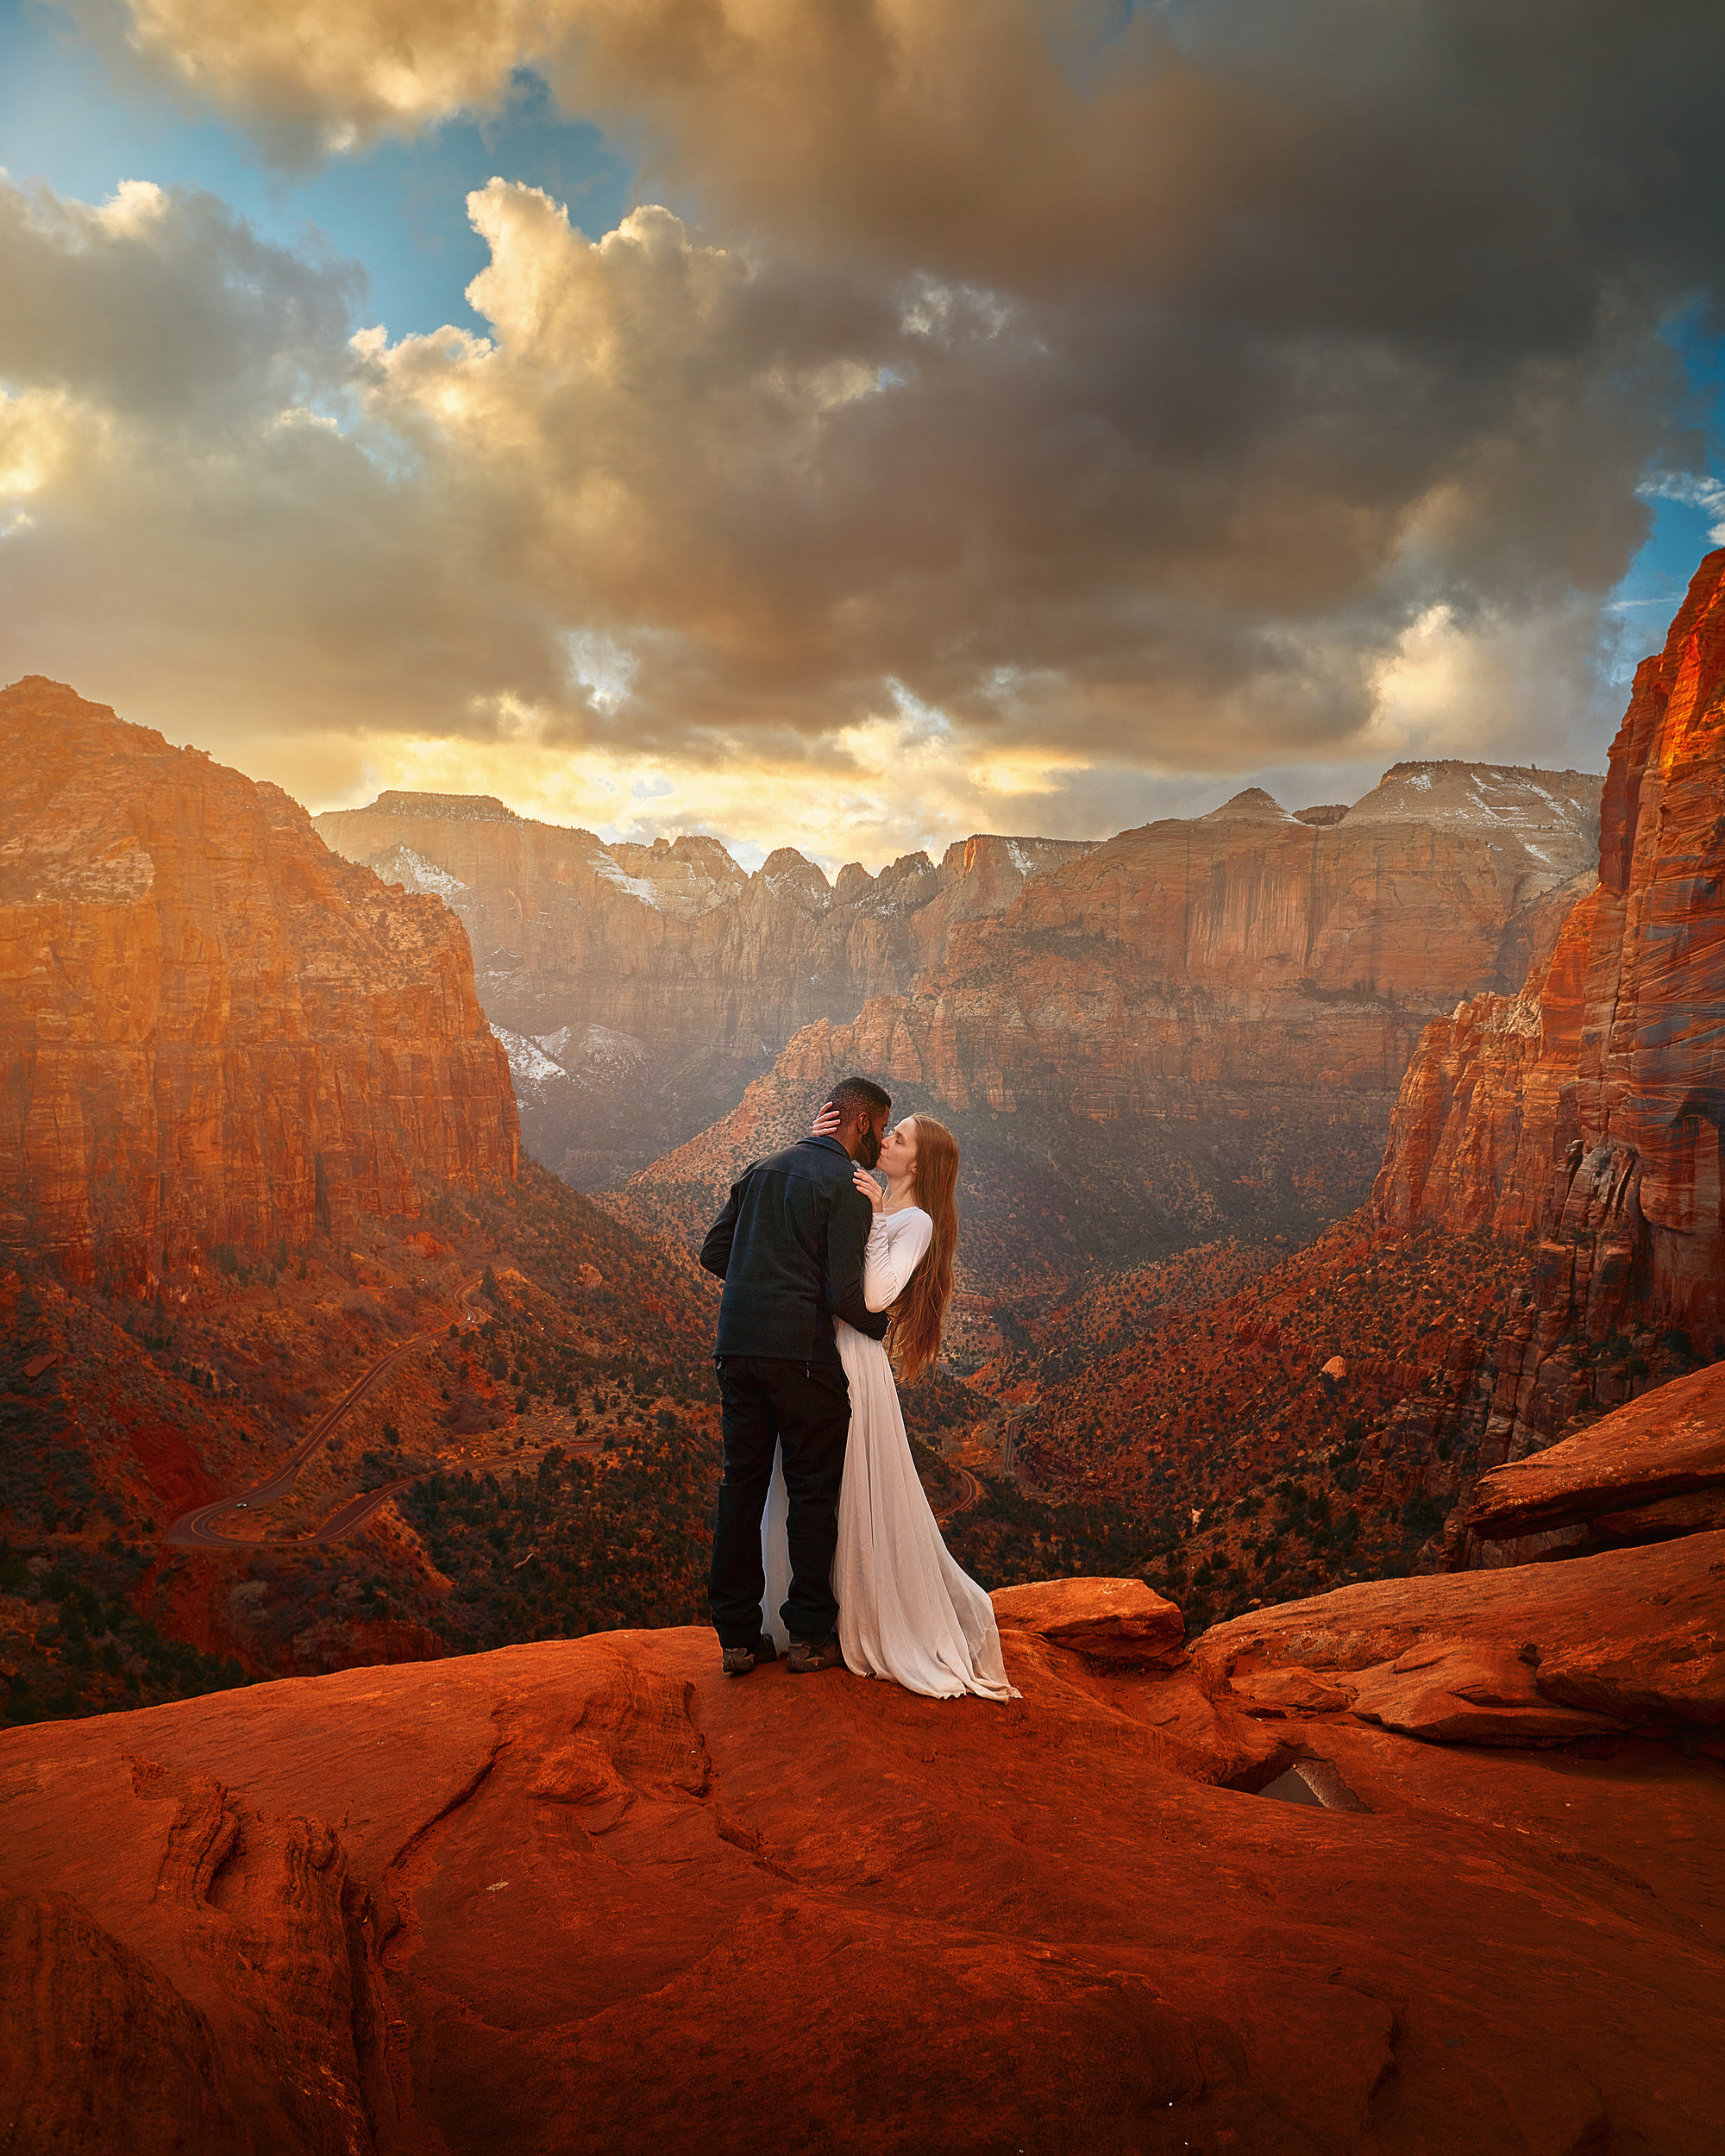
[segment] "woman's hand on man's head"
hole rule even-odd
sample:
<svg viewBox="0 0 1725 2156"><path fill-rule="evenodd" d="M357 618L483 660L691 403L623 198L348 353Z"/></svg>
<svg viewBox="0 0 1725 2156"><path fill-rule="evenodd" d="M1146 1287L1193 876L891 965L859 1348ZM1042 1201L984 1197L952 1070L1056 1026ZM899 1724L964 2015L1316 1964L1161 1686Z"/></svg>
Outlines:
<svg viewBox="0 0 1725 2156"><path fill-rule="evenodd" d="M834 1135L840 1125L842 1119L839 1111L829 1101L824 1105L814 1119L812 1127L812 1135L816 1137Z"/></svg>

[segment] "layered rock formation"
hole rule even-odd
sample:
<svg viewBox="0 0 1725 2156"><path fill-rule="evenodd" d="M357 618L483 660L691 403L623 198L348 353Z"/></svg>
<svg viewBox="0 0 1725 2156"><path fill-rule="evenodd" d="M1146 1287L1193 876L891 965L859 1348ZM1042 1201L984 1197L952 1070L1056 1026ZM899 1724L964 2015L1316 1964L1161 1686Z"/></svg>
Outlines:
<svg viewBox="0 0 1725 2156"><path fill-rule="evenodd" d="M1725 1363L1685 1376L1520 1462L1501 1463L1474 1483L1466 1523L1476 1538L1492 1542L1584 1526L1594 1539L1632 1540L1725 1526Z"/></svg>
<svg viewBox="0 0 1725 2156"><path fill-rule="evenodd" d="M526 820L490 798L387 793L367 808L323 814L316 827L334 848L409 889L435 893L461 916L474 941L481 998L511 1056L531 1149L581 1187L615 1179L724 1112L798 1028L820 1018L850 1019L867 996L905 987L919 968L940 961L953 925L1005 908L1031 878L1089 850L1088 843L981 836L950 847L939 867L918 852L872 876L854 862L830 886L819 868L789 847L775 851L751 876L708 837L607 846L589 832Z"/></svg>
<svg viewBox="0 0 1725 2156"><path fill-rule="evenodd" d="M0 751L9 772L0 826L0 1249L50 1259L71 1276L151 1290L169 1274L204 1266L217 1245L253 1252L349 1232L359 1216L417 1214L423 1178L464 1185L517 1172L519 1131L506 1062L479 1005L465 931L438 899L395 890L329 852L291 799L34 677L0 693Z"/></svg>
<svg viewBox="0 0 1725 2156"><path fill-rule="evenodd" d="M1691 1683L1685 1747L1643 1733L1670 1724L1683 1619L1724 1537L1685 1557L1646 1551L1546 1569L1521 1612L1502 1583L1444 1580L1351 1590L1209 1635L1189 1663L1136 1582L1069 1582L1001 1613L1014 1703L931 1702L846 1675L723 1681L710 1634L623 1632L429 1665L341 1674L7 1738L0 1984L16 2065L0 2099L7 2147L199 2156L235 2149L369 2152L791 2148L1154 2151L1649 2150L1698 2156L1720 2144L1725 1783L1707 1750L1725 1703ZM1647 1591L1670 1594L1669 1639L1629 1645L1646 1687L1587 1676L1589 1647L1622 1641ZM1412 1739L1441 1698L1485 1726L1489 1748Z"/></svg>
<svg viewBox="0 0 1725 2156"><path fill-rule="evenodd" d="M1251 789L1205 818L1157 824L1105 845L980 835L950 848L938 868L919 853L871 877L853 863L830 887L817 867L784 848L747 876L712 838L606 847L590 833L532 823L488 799L396 793L317 820L329 843L411 888L436 893L461 914L474 941L481 996L508 1049L533 1150L580 1185L612 1181L721 1115L802 1027L849 1025L868 1000L902 993L943 1012L940 1037L918 1039L916 1080L934 1069L948 1106L1034 1105L1095 1117L1169 1107L1169 1088L1273 1080L1382 1094L1396 1087L1423 1023L1478 988L1517 989L1593 863L1597 782L1584 774L1443 763L1398 766L1358 805L1289 815L1262 789Z"/></svg>
<svg viewBox="0 0 1725 2156"><path fill-rule="evenodd" d="M901 1110L921 1107L952 1123L977 1165L967 1176L969 1285L993 1297L1058 1287L1087 1262L1139 1263L1222 1231L1302 1232L1359 1202L1378 1163L1396 1087L1426 1023L1477 984L1513 981L1586 881L1596 780L1470 765L1401 766L1340 822L1307 825L1255 788L1205 818L1129 831L1028 881L1004 909L949 927L945 958L919 974L907 995L872 1000L850 1025L822 1021L795 1037L728 1119L639 1174L624 1196L631 1218L671 1220L692 1235L744 1160L800 1132L825 1085L853 1067L881 1076Z"/></svg>
<svg viewBox="0 0 1725 2156"><path fill-rule="evenodd" d="M1611 755L1602 811L1598 887L1569 915L1552 954L1516 998L1484 994L1428 1031L1406 1079L1374 1204L1392 1231L1433 1219L1489 1219L1498 1234L1540 1238L1540 1321L1534 1348L1546 1349L1572 1319L1595 1340L1628 1322L1672 1321L1716 1335L1725 1321L1725 550L1703 561L1661 654L1643 662Z"/></svg>
<svg viewBox="0 0 1725 2156"><path fill-rule="evenodd" d="M1712 1532L1555 1564L1427 1579L1359 1583L1320 1597L1255 1612L1209 1629L1194 1657L1208 1695L1262 1717L1283 1718L1296 1701L1306 1712L1337 1713L1429 1741L1514 1746L1684 1732L1716 1758L1725 1757L1725 1656L1719 1629L1725 1614L1725 1533ZM1329 1698L1290 1685L1292 1674L1316 1681Z"/></svg>

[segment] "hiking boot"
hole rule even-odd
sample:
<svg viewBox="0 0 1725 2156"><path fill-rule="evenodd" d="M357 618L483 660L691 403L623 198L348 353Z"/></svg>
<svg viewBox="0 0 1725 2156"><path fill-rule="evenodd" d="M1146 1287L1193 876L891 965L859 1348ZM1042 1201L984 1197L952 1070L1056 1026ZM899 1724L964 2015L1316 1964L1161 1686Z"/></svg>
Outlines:
<svg viewBox="0 0 1725 2156"><path fill-rule="evenodd" d="M842 1664L843 1655L836 1631L822 1641L797 1639L791 1639L787 1664L792 1672L800 1674L814 1672Z"/></svg>
<svg viewBox="0 0 1725 2156"><path fill-rule="evenodd" d="M760 1664L770 1663L777 1659L777 1649L770 1638L762 1633L751 1646L727 1647L723 1650L722 1661L723 1674L727 1677L740 1677L749 1674Z"/></svg>

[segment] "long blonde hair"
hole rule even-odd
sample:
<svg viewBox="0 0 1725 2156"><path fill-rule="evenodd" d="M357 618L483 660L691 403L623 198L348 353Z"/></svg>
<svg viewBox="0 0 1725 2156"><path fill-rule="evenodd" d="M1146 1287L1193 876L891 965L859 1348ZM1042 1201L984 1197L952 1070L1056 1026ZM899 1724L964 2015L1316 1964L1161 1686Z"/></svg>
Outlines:
<svg viewBox="0 0 1725 2156"><path fill-rule="evenodd" d="M912 1382L933 1363L939 1352L944 1320L950 1300L957 1229L955 1194L960 1154L950 1131L936 1120L919 1114L911 1119L916 1125L916 1163L913 1176L913 1201L930 1216L934 1227L931 1244L893 1310L888 1344L901 1382Z"/></svg>

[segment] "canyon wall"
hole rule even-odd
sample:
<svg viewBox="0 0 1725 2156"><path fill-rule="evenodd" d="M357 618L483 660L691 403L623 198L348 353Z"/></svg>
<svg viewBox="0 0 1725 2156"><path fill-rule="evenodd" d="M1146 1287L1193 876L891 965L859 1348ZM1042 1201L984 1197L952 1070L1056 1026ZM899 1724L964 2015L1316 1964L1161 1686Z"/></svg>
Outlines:
<svg viewBox="0 0 1725 2156"><path fill-rule="evenodd" d="M850 1023L819 1022L797 1034L730 1115L636 1175L617 1202L628 1219L696 1234L741 1163L800 1132L824 1087L850 1068L876 1075L894 1090L897 1111L924 1109L950 1123L966 1150L966 1288L987 1301L1057 1293L1091 1263L1142 1263L1214 1234L1304 1236L1363 1200L1379 1163L1396 1087L1425 1025L1477 986L1515 982L1590 877L1598 781L1584 776L1448 764L1399 767L1353 811L1310 824L1254 788L1205 818L1164 821L1126 833L1026 881L1006 907L946 927L944 957L924 967L906 993L873 998Z"/></svg>
<svg viewBox="0 0 1725 2156"><path fill-rule="evenodd" d="M955 926L1008 906L1030 878L1089 851L1089 843L981 836L952 845L938 868L923 852L906 856L874 876L853 862L833 882L793 848L778 849L751 875L711 837L606 845L590 832L524 819L493 799L391 792L364 809L327 812L314 822L330 846L409 889L436 894L463 918L474 944L480 996L510 1056L530 1147L579 1187L617 1179L724 1112L794 1031L821 1018L849 1020L869 996L905 988L919 968L940 960Z"/></svg>
<svg viewBox="0 0 1725 2156"><path fill-rule="evenodd" d="M254 1252L347 1232L359 1214L417 1215L421 1175L465 1184L518 1172L520 1134L507 1063L479 1004L465 931L436 898L406 893L331 853L292 799L38 677L0 692L0 747L9 774L0 837L0 1249L48 1257L72 1277L147 1291L224 1244Z"/></svg>
<svg viewBox="0 0 1725 2156"><path fill-rule="evenodd" d="M919 975L906 1004L905 1025L917 1049L900 1068L950 1105L1056 1108L1098 1119L1176 1112L1208 1089L1241 1085L1393 1091L1427 1017L1474 987L1516 985L1552 894L1579 885L1592 844L1591 800L1598 783L1579 774L1522 774L1465 766L1397 767L1425 785L1399 814L1369 796L1338 824L1307 826L1256 788L1203 818L1164 821L1128 832L1027 885L1004 912L951 931L945 958Z"/></svg>
<svg viewBox="0 0 1725 2156"><path fill-rule="evenodd" d="M1432 1223L1489 1220L1497 1234L1539 1238L1539 1332L1552 1337L1573 1322L1595 1340L1629 1323L1669 1321L1710 1331L1725 1324L1725 1221L1722 1221L1722 1135L1725 1122L1725 549L1702 562L1661 654L1643 662L1611 754L1603 802L1597 887L1569 914L1554 949L1519 995L1482 994L1428 1029L1406 1077L1373 1203L1392 1232Z"/></svg>
<svg viewBox="0 0 1725 2156"><path fill-rule="evenodd" d="M905 996L914 1049L894 1075L937 1088L946 1106L1009 1112L1020 1105L1099 1121L1139 1114L1189 1116L1230 1085L1323 1086L1375 1101L1377 1132L1422 1026L1458 998L1490 987L1514 993L1590 874L1596 853L1597 779L1455 762L1399 765L1361 802L1289 813L1255 788L1205 818L1162 821L1103 844L979 835L950 847L939 865L915 853L872 877L852 863L830 886L819 867L784 848L748 875L712 837L606 846L591 833L527 821L491 799L400 793L316 819L330 844L409 887L439 894L467 921L478 957L479 991L510 1055L529 1145L577 1185L614 1184L722 1118L801 1028L849 1025L869 1000Z"/></svg>

